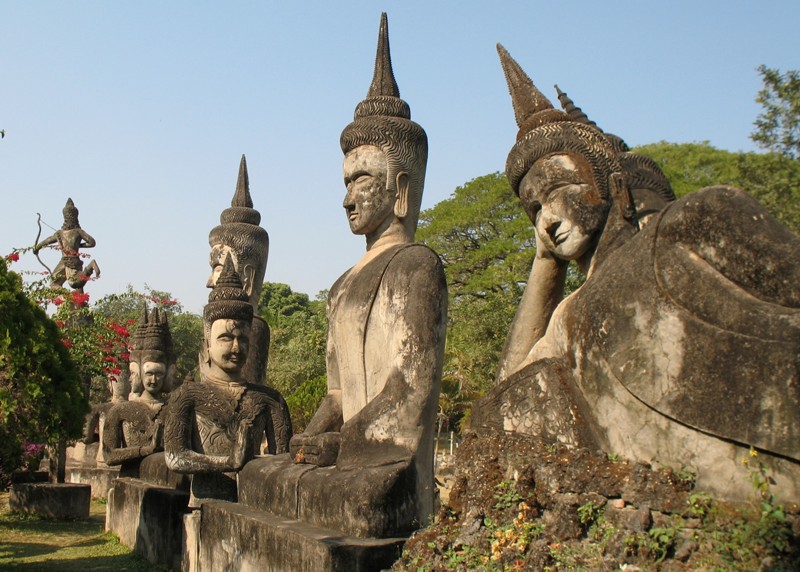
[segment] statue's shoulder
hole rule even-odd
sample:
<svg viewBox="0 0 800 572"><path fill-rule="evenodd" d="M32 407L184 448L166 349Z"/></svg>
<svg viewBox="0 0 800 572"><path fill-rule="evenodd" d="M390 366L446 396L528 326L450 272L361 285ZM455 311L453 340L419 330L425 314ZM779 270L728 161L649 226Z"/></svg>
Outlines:
<svg viewBox="0 0 800 572"><path fill-rule="evenodd" d="M399 246L389 263L392 268L396 268L400 267L414 271L441 271L443 274L443 264L437 253L428 246L418 243L410 243Z"/></svg>
<svg viewBox="0 0 800 572"><path fill-rule="evenodd" d="M280 392L272 387L250 383L247 383L247 395L252 399L261 401L262 400L279 403L284 400Z"/></svg>

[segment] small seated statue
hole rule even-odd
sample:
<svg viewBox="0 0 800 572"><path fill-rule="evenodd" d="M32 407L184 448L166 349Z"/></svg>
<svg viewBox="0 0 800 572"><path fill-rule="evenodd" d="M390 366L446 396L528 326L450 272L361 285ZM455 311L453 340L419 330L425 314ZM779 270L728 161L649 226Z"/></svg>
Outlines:
<svg viewBox="0 0 800 572"><path fill-rule="evenodd" d="M110 409L117 404L128 400L130 389L130 371L126 369L116 375L110 374L108 378L111 401L93 405L84 420L83 435L75 446L67 449L67 456L68 462L86 466L96 467L98 463L105 464L105 459L102 448L103 424Z"/></svg>
<svg viewBox="0 0 800 572"><path fill-rule="evenodd" d="M163 406L165 401L164 394L170 391L174 381L176 365L167 316L155 307L148 317L145 307L130 352L130 368L142 388L141 395L135 400L121 402L113 406L106 415L103 434L103 450L105 461L110 466L120 465L120 477L139 477L139 468L144 458L163 450Z"/></svg>
<svg viewBox="0 0 800 572"><path fill-rule="evenodd" d="M206 499L237 501L236 474L246 463L262 451L262 442L266 437L268 453L273 454L288 451L291 426L285 423L280 404L274 397L274 391L247 381L241 374L248 356L253 308L229 257L227 256L204 310L204 340L203 357L205 364L200 381L185 383L170 395L166 409L164 434L166 462L171 471L192 475L189 506L196 509Z"/></svg>
<svg viewBox="0 0 800 572"><path fill-rule="evenodd" d="M347 190L343 203L351 232L365 237L367 252L359 262L339 278L331 288L328 301L329 328L326 357L328 394L304 431L291 439L291 457L251 461L240 476L240 502L272 513L363 537L388 537L405 535L426 524L434 510L433 449L445 336L447 292L442 263L432 250L414 242L423 188L427 154L427 138L422 128L411 120L408 104L400 98L392 71L385 13L381 21L374 77L366 99L357 106L354 121L344 129L341 138L344 183Z"/></svg>
<svg viewBox="0 0 800 572"><path fill-rule="evenodd" d="M629 459L696 470L698 486L725 497L743 499L752 492L741 459L755 449L777 483L774 492L784 499L800 500L800 247L800 240L743 191L728 187L709 187L660 206L647 224L640 227L626 169L618 152L598 128L555 109L503 47L498 47L520 129L505 171L536 231L537 249L530 277L511 329L501 361L497 385L473 409L473 427L533 434L570 444L599 448ZM583 286L563 300L566 266L573 259L587 276Z"/></svg>
<svg viewBox="0 0 800 572"><path fill-rule="evenodd" d="M85 269L79 253L81 248L93 248L96 244L95 239L81 228L78 219L79 212L71 198L69 198L63 210L64 222L61 229L57 230L54 234L38 243L34 247L33 251L38 257L38 252L44 247L57 243L62 256L59 262L51 274L50 280L52 287L61 287L66 281L72 289L83 294L83 288L93 275L98 278L100 277L100 269L95 260L91 260Z"/></svg>

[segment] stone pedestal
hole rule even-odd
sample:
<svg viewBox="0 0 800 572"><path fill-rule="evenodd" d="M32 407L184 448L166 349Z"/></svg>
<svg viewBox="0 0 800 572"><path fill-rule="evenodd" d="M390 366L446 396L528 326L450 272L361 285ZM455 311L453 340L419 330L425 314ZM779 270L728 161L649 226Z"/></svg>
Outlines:
<svg viewBox="0 0 800 572"><path fill-rule="evenodd" d="M59 519L85 519L89 517L91 494L91 487L87 485L62 483L58 484L48 483L18 483L11 486L9 497L9 505L12 511L34 514L48 518Z"/></svg>
<svg viewBox="0 0 800 572"><path fill-rule="evenodd" d="M235 503L213 501L204 503L199 511L199 549L196 571L201 572L227 570L277 572L316 572L320 571L343 572L370 572L389 568L400 556L406 538L358 538L333 530L314 526Z"/></svg>
<svg viewBox="0 0 800 572"><path fill-rule="evenodd" d="M178 571L181 565L182 551L183 516L188 510L189 496L187 492L170 488L155 486L142 480L129 478L120 478L115 481L113 488L109 491L106 518L106 530L110 530L117 534L121 543L132 548L150 563L166 566Z"/></svg>
<svg viewBox="0 0 800 572"><path fill-rule="evenodd" d="M85 484L91 486L91 496L94 498L106 498L114 480L119 476L119 467L101 467L97 466L93 467L81 465L68 465L66 468L66 482L76 484Z"/></svg>

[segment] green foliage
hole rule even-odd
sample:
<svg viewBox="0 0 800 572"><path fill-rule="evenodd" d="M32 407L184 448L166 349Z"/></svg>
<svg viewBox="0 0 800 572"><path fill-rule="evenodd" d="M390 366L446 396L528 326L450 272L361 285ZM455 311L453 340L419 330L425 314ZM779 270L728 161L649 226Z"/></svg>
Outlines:
<svg viewBox="0 0 800 572"><path fill-rule="evenodd" d="M62 338L62 332L43 310L26 297L20 277L7 269L6 260L0 260L0 464L0 470L7 475L21 465L23 449L28 444L55 443L61 438L69 439L80 436L84 416L88 408L79 373Z"/></svg>
<svg viewBox="0 0 800 572"><path fill-rule="evenodd" d="M496 502L493 508L502 510L517 505L523 500L514 483L509 481L500 481L495 487L495 492L493 496Z"/></svg>
<svg viewBox="0 0 800 572"><path fill-rule="evenodd" d="M289 405L295 431L301 431L306 425L326 394L326 369L325 358L327 334L327 324L325 296L322 292L315 300L310 300L307 294L294 292L285 284L266 282L263 286L258 309L271 326L271 340L267 373L267 383L282 393Z"/></svg>
<svg viewBox="0 0 800 572"><path fill-rule="evenodd" d="M594 523L602 514L602 506L598 504L593 500L590 500L576 508L580 522L587 527Z"/></svg>
<svg viewBox="0 0 800 572"><path fill-rule="evenodd" d="M502 173L494 173L473 180L456 189L451 197L421 213L417 239L434 249L443 259L449 290L449 314L444 376L469 397L480 394L492 385L502 347L529 273L535 252L535 238L532 224L519 206L519 202Z"/></svg>
<svg viewBox="0 0 800 572"><path fill-rule="evenodd" d="M322 375L303 382L299 387L286 398L290 411L294 431L298 433L303 431L313 417L327 393L326 375Z"/></svg>
<svg viewBox="0 0 800 572"><path fill-rule="evenodd" d="M753 196L773 215L795 233L800 233L800 161L775 153L738 153L717 149L706 142L700 143L677 144L662 142L637 147L634 151L648 156L655 160L664 172L678 197L711 185L729 185L741 188Z"/></svg>
<svg viewBox="0 0 800 572"><path fill-rule="evenodd" d="M308 313L311 302L308 295L303 293L293 291L289 285L281 283L264 282L258 304L258 312L271 327L280 327L285 320L299 313Z"/></svg>
<svg viewBox="0 0 800 572"><path fill-rule="evenodd" d="M790 159L797 159L800 154L800 72L791 69L782 75L779 70L760 65L757 70L762 77L764 86L755 99L763 106L763 111L754 121L755 129L750 138L762 148Z"/></svg>

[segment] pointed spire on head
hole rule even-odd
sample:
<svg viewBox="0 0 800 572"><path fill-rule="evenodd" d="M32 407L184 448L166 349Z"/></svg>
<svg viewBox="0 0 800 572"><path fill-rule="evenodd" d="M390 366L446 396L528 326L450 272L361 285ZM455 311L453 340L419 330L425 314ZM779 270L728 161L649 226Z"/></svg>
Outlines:
<svg viewBox="0 0 800 572"><path fill-rule="evenodd" d="M64 222L63 228L67 229L79 227L78 217L79 211L76 207L72 199L69 197L62 211Z"/></svg>
<svg viewBox="0 0 800 572"><path fill-rule="evenodd" d="M246 158L243 153L240 162L238 177L235 192L231 202L231 207L244 207L252 209L253 205L249 190L249 178L247 168Z"/></svg>
<svg viewBox="0 0 800 572"><path fill-rule="evenodd" d="M236 187L231 203L232 206L222 211L220 218L220 222L224 225L230 223L246 223L258 226L261 220L261 216L259 212L253 208L253 203L249 189L249 178L245 155L242 155L240 163Z"/></svg>
<svg viewBox="0 0 800 572"><path fill-rule="evenodd" d="M400 98L399 89L393 74L390 51L387 14L384 11L381 16L377 49L373 79L368 92L367 97L371 97L384 95Z"/></svg>
<svg viewBox="0 0 800 572"><path fill-rule="evenodd" d="M391 59L388 30L388 21L386 13L382 13L381 18L373 77L366 98L357 105L354 115L355 119L367 117L397 117L410 120L410 109L407 103L401 99L398 86L394 77Z"/></svg>
<svg viewBox="0 0 800 572"><path fill-rule="evenodd" d="M595 127L601 130L594 121L590 120L580 107L576 106L571 98L569 98L566 92L562 92L556 84L555 88L557 92L559 101L563 109L573 122L574 121L590 125Z"/></svg>
<svg viewBox="0 0 800 572"><path fill-rule="evenodd" d="M511 97L516 120L519 130L517 137L518 141L526 133L537 126L554 121L563 121L568 119L563 113L555 109L549 99L538 90L530 78L502 45L498 43L497 48L498 53Z"/></svg>

